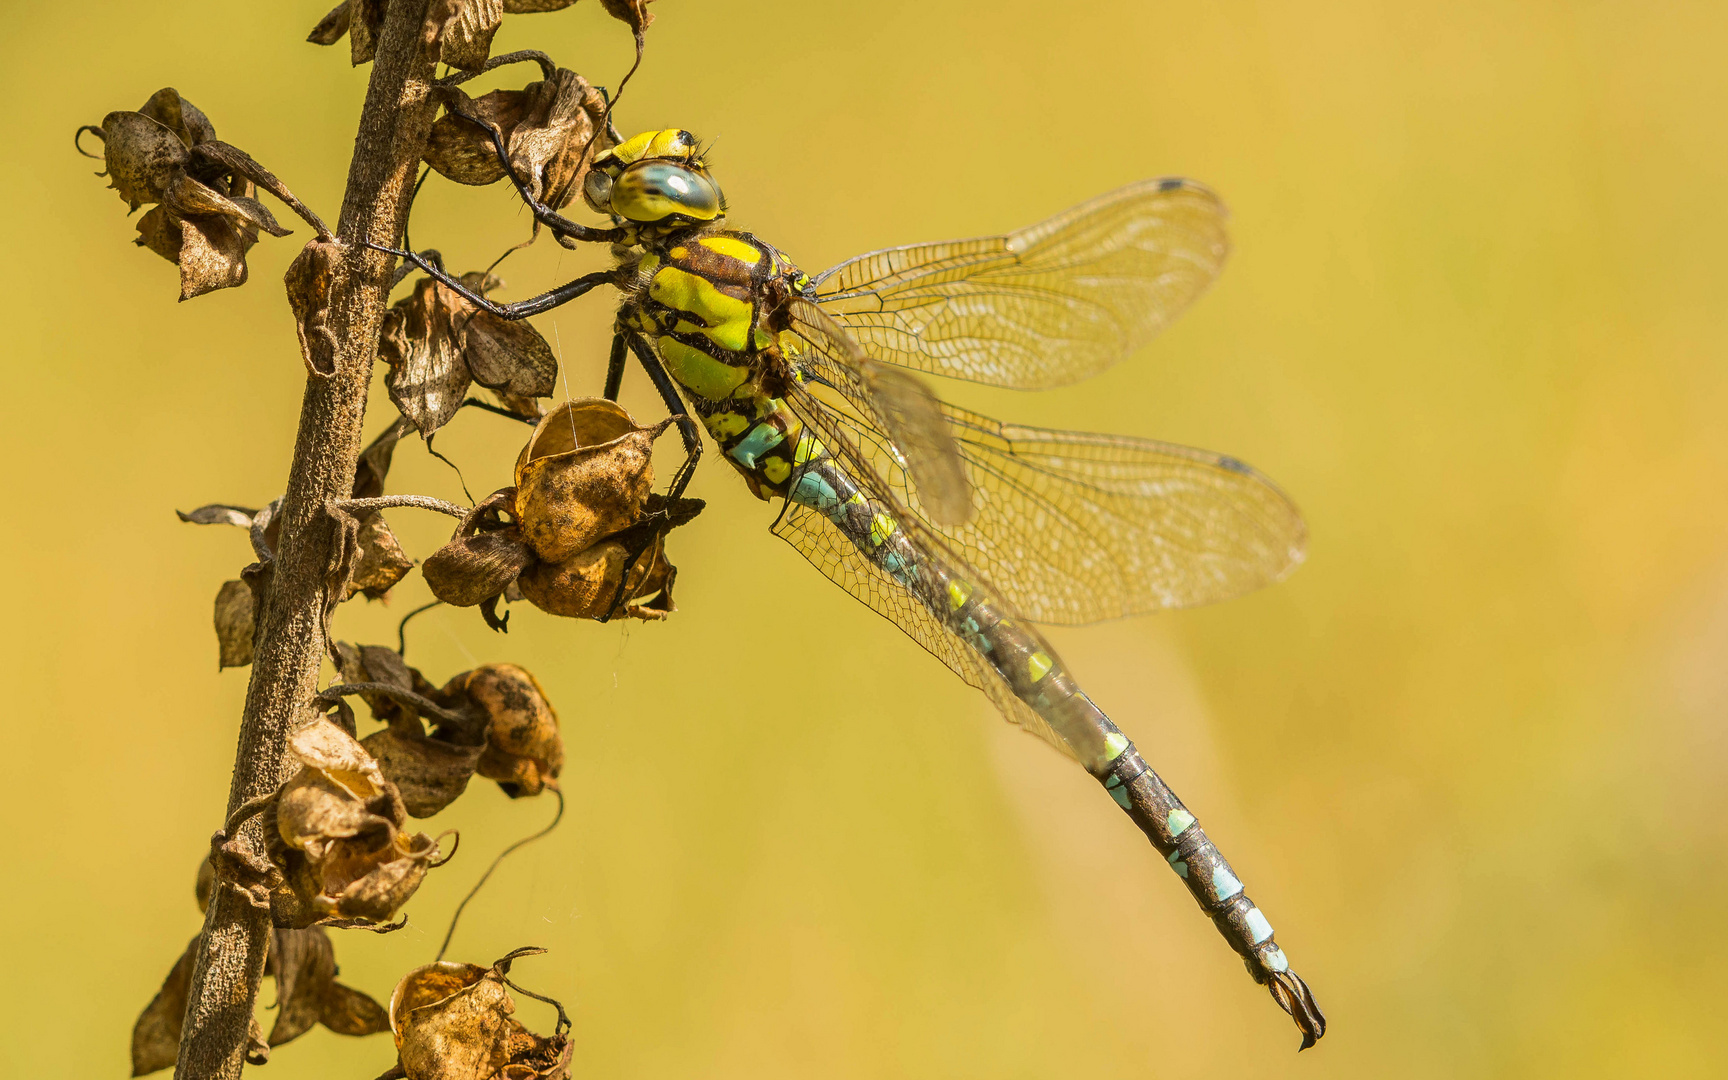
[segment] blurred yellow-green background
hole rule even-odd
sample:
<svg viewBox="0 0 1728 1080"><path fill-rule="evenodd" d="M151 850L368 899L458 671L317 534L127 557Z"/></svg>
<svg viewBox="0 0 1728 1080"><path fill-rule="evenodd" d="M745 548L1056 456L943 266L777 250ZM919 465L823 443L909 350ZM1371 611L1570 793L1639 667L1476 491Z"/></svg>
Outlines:
<svg viewBox="0 0 1728 1080"><path fill-rule="evenodd" d="M619 108L625 130L684 125L709 139L734 217L814 270L871 247L1019 227L1130 179L1178 172L1210 183L1232 204L1235 253L1217 288L1144 354L1082 386L1032 397L951 387L957 400L1032 422L1160 437L1238 454L1276 477L1308 514L1310 561L1283 585L1225 606L1052 634L1073 670L1207 824L1328 1012L1333 1031L1309 1053L1134 829L1079 770L995 719L986 702L766 532L773 513L712 459L694 484L711 509L673 539L681 610L664 625L590 625L516 609L508 637L490 634L473 611L436 610L411 626L409 658L438 681L479 661L515 660L540 674L564 721L570 809L561 831L507 863L464 920L453 954L483 963L521 944L551 949L515 972L571 1009L580 1077L1695 1077L1724 1075L1728 651L1727 14L1709 3L823 4L661 1L645 65ZM367 70L301 40L325 4L97 3L12 6L0 52L8 138L0 161L5 329L9 715L0 763L7 977L0 986L0 1074L37 1077L124 1076L130 1025L197 926L192 873L222 808L247 670L216 671L210 599L251 556L240 532L178 524L174 508L267 501L282 488L303 375L279 278L307 231L254 249L250 285L177 306L174 268L132 245L123 205L72 151L71 131L171 84L333 220ZM384 999L400 973L431 958L453 905L494 851L545 823L553 807L480 783L430 826L463 830L462 855L427 880L397 935L337 934L344 981ZM528 220L504 191L432 182L413 232L465 271L525 236ZM506 21L497 50L534 46L611 84L630 61L628 33L591 4ZM394 1061L388 1036L352 1041L319 1029L275 1053L270 1077L372 1077ZM478 493L504 484L522 429L467 413L436 440ZM609 302L594 297L541 320L578 395L599 389ZM513 299L601 264L545 243L505 265ZM385 605L347 604L338 635L382 643L427 593L416 575ZM451 470L405 444L391 488L461 497ZM430 553L449 522L397 511L392 520L414 554ZM644 378L630 375L625 403L655 416Z"/></svg>

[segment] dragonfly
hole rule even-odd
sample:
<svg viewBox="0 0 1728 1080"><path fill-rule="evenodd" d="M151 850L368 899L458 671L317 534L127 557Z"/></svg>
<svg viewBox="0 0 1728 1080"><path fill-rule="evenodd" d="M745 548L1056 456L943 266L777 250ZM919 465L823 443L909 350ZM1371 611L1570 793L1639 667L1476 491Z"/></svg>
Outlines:
<svg viewBox="0 0 1728 1080"><path fill-rule="evenodd" d="M1164 178L1127 185L1030 227L1002 235L874 250L810 277L773 244L725 225L726 201L690 131L650 130L599 152L581 188L586 205L612 224L582 225L543 203L510 167L501 131L477 117L537 223L570 240L613 244L620 262L532 298L503 304L479 294L419 253L386 247L483 309L510 320L540 314L606 284L621 291L604 391L613 400L633 354L678 423L687 457L670 490L681 495L703 450L697 420L757 496L784 502L773 528L834 582L896 625L992 701L1005 717L1080 763L1149 839L1254 977L1299 1026L1304 1050L1325 1034L1326 1018L1228 861L1128 737L1082 690L1037 626L1079 624L1224 600L1280 580L1304 558L1307 529L1294 503L1260 472L1230 456L1138 438L1006 424L942 401L924 376L1036 390L1084 380L1136 350L1190 304L1219 273L1228 250L1225 207L1213 192L1192 180Z"/></svg>

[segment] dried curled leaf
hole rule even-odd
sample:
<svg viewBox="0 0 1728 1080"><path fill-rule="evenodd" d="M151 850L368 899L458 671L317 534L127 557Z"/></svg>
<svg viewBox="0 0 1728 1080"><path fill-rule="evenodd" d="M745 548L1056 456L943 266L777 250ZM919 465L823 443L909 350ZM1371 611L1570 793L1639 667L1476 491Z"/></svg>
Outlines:
<svg viewBox="0 0 1728 1080"><path fill-rule="evenodd" d="M505 984L512 961L518 957L544 951L521 948L488 967L443 961L425 965L406 974L390 997L389 1019L398 1049L398 1069L410 1080L562 1080L569 1075L568 1021L560 1005L558 1025L550 1038L536 1035L514 1018L515 1006Z"/></svg>
<svg viewBox="0 0 1728 1080"><path fill-rule="evenodd" d="M496 663L455 676L441 691L445 699L463 698L486 719L486 747L477 764L480 775L493 780L512 798L536 795L549 786L554 786L562 768L564 753L557 717L542 687L530 672L514 664Z"/></svg>
<svg viewBox="0 0 1728 1080"><path fill-rule="evenodd" d="M278 236L289 233L254 196L257 186L265 187L328 235L322 225L273 175L244 153L216 139L210 120L171 88L163 88L138 111L111 111L93 131L103 139L106 174L131 211L150 203L158 204L137 223L138 243L181 267L181 300L242 283L247 279L246 254L262 231Z"/></svg>
<svg viewBox="0 0 1728 1080"><path fill-rule="evenodd" d="M414 562L403 550L380 512L373 512L360 521L358 534L359 554L346 588L346 599L362 592L369 599L378 600L413 569Z"/></svg>
<svg viewBox="0 0 1728 1080"><path fill-rule="evenodd" d="M519 455L515 471L516 487L515 506L523 537L543 562L560 563L592 546L598 540L637 523L652 485L652 444L668 424L642 428L616 402L593 398L569 402L544 416Z"/></svg>
<svg viewBox="0 0 1728 1080"><path fill-rule="evenodd" d="M405 833L406 812L401 795L366 749L326 716L301 728L290 738L290 749L303 768L282 786L271 809L274 825L270 848L273 861L284 871L288 888L298 902L297 925L336 920L387 921L413 893L440 851L431 836Z"/></svg>
<svg viewBox="0 0 1728 1080"><path fill-rule="evenodd" d="M390 368L389 393L400 412L428 437L456 415L473 380L502 394L520 397L548 396L555 390L557 359L539 332L525 322L511 322L477 309L453 290L428 277L419 280L411 294L396 303L385 315L378 354ZM471 272L461 277L464 284L483 294L501 285L497 277Z"/></svg>
<svg viewBox="0 0 1728 1080"><path fill-rule="evenodd" d="M500 596L535 558L516 526L505 522L504 514L514 515L514 488L506 488L492 494L475 506L456 528L451 540L422 563L422 574L436 597L455 606L472 606Z"/></svg>
<svg viewBox="0 0 1728 1080"><path fill-rule="evenodd" d="M240 580L229 580L220 587L215 601L214 624L219 646L219 669L246 666L252 663L254 651L255 617L254 595L251 586Z"/></svg>
<svg viewBox="0 0 1728 1080"><path fill-rule="evenodd" d="M296 321L296 328L303 359L309 373L326 376L334 374L337 343L334 333L327 324L329 297L340 260L341 246L337 242L314 239L307 244L291 263L284 276L285 289Z"/></svg>
<svg viewBox="0 0 1728 1080"><path fill-rule="evenodd" d="M531 13L557 10L572 5L576 0L432 0L422 31L422 42L427 55L464 70L480 70L488 56L491 39L505 13ZM352 63L356 66L372 60L388 0L344 0L322 18L307 36L310 43L332 46L346 36L350 38Z"/></svg>
<svg viewBox="0 0 1728 1080"><path fill-rule="evenodd" d="M481 71L489 56L492 39L502 21L504 11L503 0L431 0L422 28L422 49L428 57L436 57L446 64L466 71Z"/></svg>
<svg viewBox="0 0 1728 1080"><path fill-rule="evenodd" d="M462 184L486 185L504 178L505 171L488 130L494 128L502 135L510 165L537 198L556 209L566 206L579 192L591 158L612 144L603 130L607 103L602 92L574 71L558 68L551 78L531 82L520 90L496 90L475 99L452 89L449 111L433 124L424 160L443 176Z"/></svg>

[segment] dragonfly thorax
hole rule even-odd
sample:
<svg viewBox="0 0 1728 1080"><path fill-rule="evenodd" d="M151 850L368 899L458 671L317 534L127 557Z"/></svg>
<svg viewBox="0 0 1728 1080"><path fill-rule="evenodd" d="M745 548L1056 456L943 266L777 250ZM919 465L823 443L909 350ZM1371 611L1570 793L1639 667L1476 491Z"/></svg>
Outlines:
<svg viewBox="0 0 1728 1080"><path fill-rule="evenodd" d="M780 351L781 335L788 325L783 309L792 294L808 289L808 277L777 250L748 233L718 229L648 245L637 266L636 284L621 316L627 324L650 336L669 374L699 404L721 402L742 395L775 394L773 374L785 371Z"/></svg>

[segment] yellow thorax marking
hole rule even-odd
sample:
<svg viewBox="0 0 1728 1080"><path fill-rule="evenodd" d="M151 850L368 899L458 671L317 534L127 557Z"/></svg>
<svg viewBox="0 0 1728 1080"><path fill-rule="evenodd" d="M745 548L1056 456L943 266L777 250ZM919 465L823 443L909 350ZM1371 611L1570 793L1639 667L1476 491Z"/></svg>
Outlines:
<svg viewBox="0 0 1728 1080"><path fill-rule="evenodd" d="M704 325L691 327L728 351L743 352L748 346L751 324L752 307L750 303L722 293L704 278L672 266L665 266L657 273L650 284L649 296L661 304L692 317Z"/></svg>
<svg viewBox="0 0 1728 1080"><path fill-rule="evenodd" d="M701 238L696 242L712 251L737 260L753 267L761 262L762 254L758 248L736 237L724 236L709 236Z"/></svg>
<svg viewBox="0 0 1728 1080"><path fill-rule="evenodd" d="M672 377L699 397L712 401L724 399L746 380L749 373L748 368L724 364L703 352L671 337L660 337L657 341L658 351Z"/></svg>

